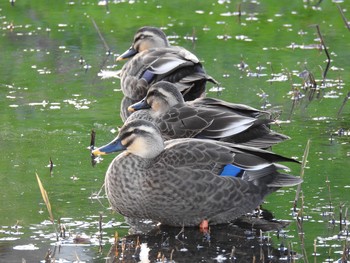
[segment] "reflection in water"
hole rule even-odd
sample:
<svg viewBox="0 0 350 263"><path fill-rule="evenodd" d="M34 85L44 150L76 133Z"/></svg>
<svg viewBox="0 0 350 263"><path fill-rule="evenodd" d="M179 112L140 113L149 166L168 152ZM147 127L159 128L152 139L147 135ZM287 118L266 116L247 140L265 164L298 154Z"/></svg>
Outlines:
<svg viewBox="0 0 350 263"><path fill-rule="evenodd" d="M269 236L264 234L259 228L274 230L279 230L287 224L286 222L270 221L254 218L243 218L236 224L228 224L213 226L205 233L198 228L184 228L160 226L154 228L146 234L134 234L128 235L115 242L111 248L107 258L107 262L214 262L277 262L295 259L299 257L282 245L277 248L272 243ZM132 227L140 227L144 229L144 224ZM250 225L250 228L243 228L242 225L246 226Z"/></svg>
<svg viewBox="0 0 350 263"><path fill-rule="evenodd" d="M6 227L3 226L1 232L7 238L1 238L0 249L0 262L18 262L21 258L27 262L130 262L269 262L292 261L300 256L290 251L289 242L285 240L282 231L280 245L273 244L270 238L275 232L279 233L289 223L284 221L277 221L270 218L270 214L264 213L264 219L251 216L242 217L233 224L211 226L209 230L204 232L197 228L185 228L158 226L149 221L141 222L129 219L126 221L132 226L129 230L129 235L122 234L129 226L114 220L103 223L102 215L87 217L81 221L70 218L61 218L59 225L55 229L50 221L45 221L38 225L32 225L29 230L24 230L19 226L17 230L13 227L5 231ZM10 238L23 235L27 231L31 231L30 238L22 238L16 241Z"/></svg>
<svg viewBox="0 0 350 263"><path fill-rule="evenodd" d="M114 72L122 67L110 59L106 65L102 61L110 57L90 19L96 19L99 29L116 55L123 48L128 47L130 40L128 30L147 24L166 27L174 43L191 48L191 31L196 31L195 52L202 55L207 70L221 82L220 87L209 90L208 96L220 95L222 99L244 103L269 110L282 109L282 129L294 139L279 147L278 152L299 157L307 140L311 139L310 157L303 187L304 204L303 213L305 244L309 262L335 262L339 259L348 260L350 248L348 209L350 184L348 174L350 152L349 143L349 70L348 55L350 34L343 20L350 17L347 1L296 1L287 5L282 1L243 1L238 6L232 1L201 1L200 7L196 2L176 1L176 17L168 13L174 6L174 1L113 1L100 1L98 6L95 1L45 1L3 1L0 10L0 27L1 65L0 134L3 153L0 162L1 193L0 198L0 262L41 262L50 254L62 262L104 262L110 248L112 252L109 262L120 262L123 243L125 260L134 248L133 262L141 261L140 251L142 242L147 244L142 255L154 262L160 252L159 261L164 257L179 262L193 262L192 255L204 262L245 262L244 253L248 254L246 262L254 262L248 243L268 249L271 256L280 244L267 245L268 240L260 241L259 233L242 230L231 225L211 228L209 241L196 229L187 229L176 237L180 230L157 230L145 235L128 236L118 242L118 248L112 247L115 230L121 238L127 231L115 214L106 214L114 219L103 225L103 252L99 254L98 223L98 213L108 209L95 204L100 202L100 196L90 193L98 190L103 182L102 170L92 169L81 146L88 139L91 128L106 131L117 125L115 108L120 106L120 88ZM47 217L34 176L36 172L43 174L48 172L47 162L51 156L55 165L53 177L44 177L55 212L67 229L67 236L58 242L51 224L39 223ZM285 204L290 200L291 190L283 190L272 196L270 205L278 217L291 218ZM321 77L327 63L322 44L316 34L314 23L320 24L323 36L331 55L331 64L326 78ZM299 236L292 224L284 235L286 247L294 243L294 249L301 254ZM244 241L249 249L241 253ZM90 244L75 243L89 239ZM260 252L256 255L256 262L260 262ZM243 238L234 240L235 233ZM109 78L99 82L99 77Z"/></svg>

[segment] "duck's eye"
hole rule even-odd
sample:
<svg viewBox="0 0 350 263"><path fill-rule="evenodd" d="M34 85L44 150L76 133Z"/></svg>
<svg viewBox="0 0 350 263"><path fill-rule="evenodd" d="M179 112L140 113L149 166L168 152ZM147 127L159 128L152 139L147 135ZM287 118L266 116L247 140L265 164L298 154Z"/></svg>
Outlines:
<svg viewBox="0 0 350 263"><path fill-rule="evenodd" d="M143 34L139 35L135 40L135 42L141 40L145 39L146 36Z"/></svg>

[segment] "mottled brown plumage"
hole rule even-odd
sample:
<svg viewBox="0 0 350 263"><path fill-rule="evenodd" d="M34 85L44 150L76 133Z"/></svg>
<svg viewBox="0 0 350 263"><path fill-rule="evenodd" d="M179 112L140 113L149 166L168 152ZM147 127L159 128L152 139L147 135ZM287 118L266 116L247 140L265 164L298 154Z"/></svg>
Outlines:
<svg viewBox="0 0 350 263"><path fill-rule="evenodd" d="M125 96L135 100L141 100L146 94L148 87L152 84L162 80L173 82L183 95L186 101L195 99L205 94L205 85L207 81L216 82L213 78L206 74L201 64L196 56L189 51L181 47L170 45L164 32L158 28L145 26L139 29L134 36L134 40L129 50L125 52L116 59L119 60L131 58L123 67L120 72L121 84L121 88ZM125 108L121 108L122 118L129 115Z"/></svg>
<svg viewBox="0 0 350 263"><path fill-rule="evenodd" d="M211 98L199 98L193 101L185 102L180 93L172 83L162 81L152 85L149 89L145 98L138 103L134 104L129 107L130 111L141 110L139 113L135 112L136 115L131 115L129 119L135 119L137 118L150 120L151 117L154 123L160 130L165 140L179 138L190 138L194 137L220 140L260 148L267 148L290 137L271 131L268 125L273 122L269 117L269 113L241 104L228 103L222 100Z"/></svg>
<svg viewBox="0 0 350 263"><path fill-rule="evenodd" d="M150 219L167 225L178 226L192 226L197 225L204 220L208 220L210 224L226 223L255 209L263 200L266 195L284 186L293 186L301 183L301 179L290 175L280 173L279 170L286 167L276 163L282 161L295 162L294 160L260 149L211 140L186 138L171 140L163 142L159 130L150 122L143 120L134 120L126 123L121 129L117 138L109 144L94 150L95 155L125 150L111 162L106 175L105 182L106 192L110 203L113 209L125 216L138 219ZM226 164L232 164L244 170L240 177L226 176L219 175Z"/></svg>

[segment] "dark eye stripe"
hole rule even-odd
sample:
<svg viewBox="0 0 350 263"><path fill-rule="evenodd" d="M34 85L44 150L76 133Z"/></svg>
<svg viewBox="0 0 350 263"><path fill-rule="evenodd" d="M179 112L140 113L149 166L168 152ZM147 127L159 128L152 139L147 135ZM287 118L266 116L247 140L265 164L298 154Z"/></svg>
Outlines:
<svg viewBox="0 0 350 263"><path fill-rule="evenodd" d="M140 39L151 38L152 36L151 35L141 34L137 36L134 41L135 42L139 41Z"/></svg>
<svg viewBox="0 0 350 263"><path fill-rule="evenodd" d="M133 129L133 130L125 132L126 133L123 133L120 139L123 140L124 140L129 137L134 137L131 135L136 134L148 134L151 132L142 129L136 128ZM130 140L130 141L134 141L132 140L134 139Z"/></svg>
<svg viewBox="0 0 350 263"><path fill-rule="evenodd" d="M153 90L149 92L147 96L148 98L153 96L162 98L166 98L166 96L162 93L157 90Z"/></svg>
<svg viewBox="0 0 350 263"><path fill-rule="evenodd" d="M135 138L131 138L133 139L128 140L126 144L125 143L124 147L128 148L134 141Z"/></svg>

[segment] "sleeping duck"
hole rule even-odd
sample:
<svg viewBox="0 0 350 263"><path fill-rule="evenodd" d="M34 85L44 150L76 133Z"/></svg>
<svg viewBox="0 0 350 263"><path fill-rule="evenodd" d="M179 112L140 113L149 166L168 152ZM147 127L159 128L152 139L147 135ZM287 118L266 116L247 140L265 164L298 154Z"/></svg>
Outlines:
<svg viewBox="0 0 350 263"><path fill-rule="evenodd" d="M145 119L154 123L160 130L164 139L166 140L178 138L202 138L220 140L260 148L268 148L273 145L288 139L290 137L270 130L269 124L274 122L270 117L268 112L259 110L243 104L236 104L213 98L199 98L193 101L185 102L179 91L174 84L165 81L161 81L152 85L148 90L146 97L141 101L130 106L129 111L134 112L127 121L134 119Z"/></svg>
<svg viewBox="0 0 350 263"><path fill-rule="evenodd" d="M197 57L192 53L184 48L177 46L171 46L164 32L156 27L145 26L139 29L136 33L131 47L117 58L117 61L129 59L119 72L119 76L121 80L121 89L124 95L132 100L140 101L145 95L150 85L162 80L174 83L183 96L186 101L192 100L205 95L205 86L207 81L217 83L213 78L206 74L205 70ZM125 105L121 109L121 115L123 120L130 114L126 112Z"/></svg>

